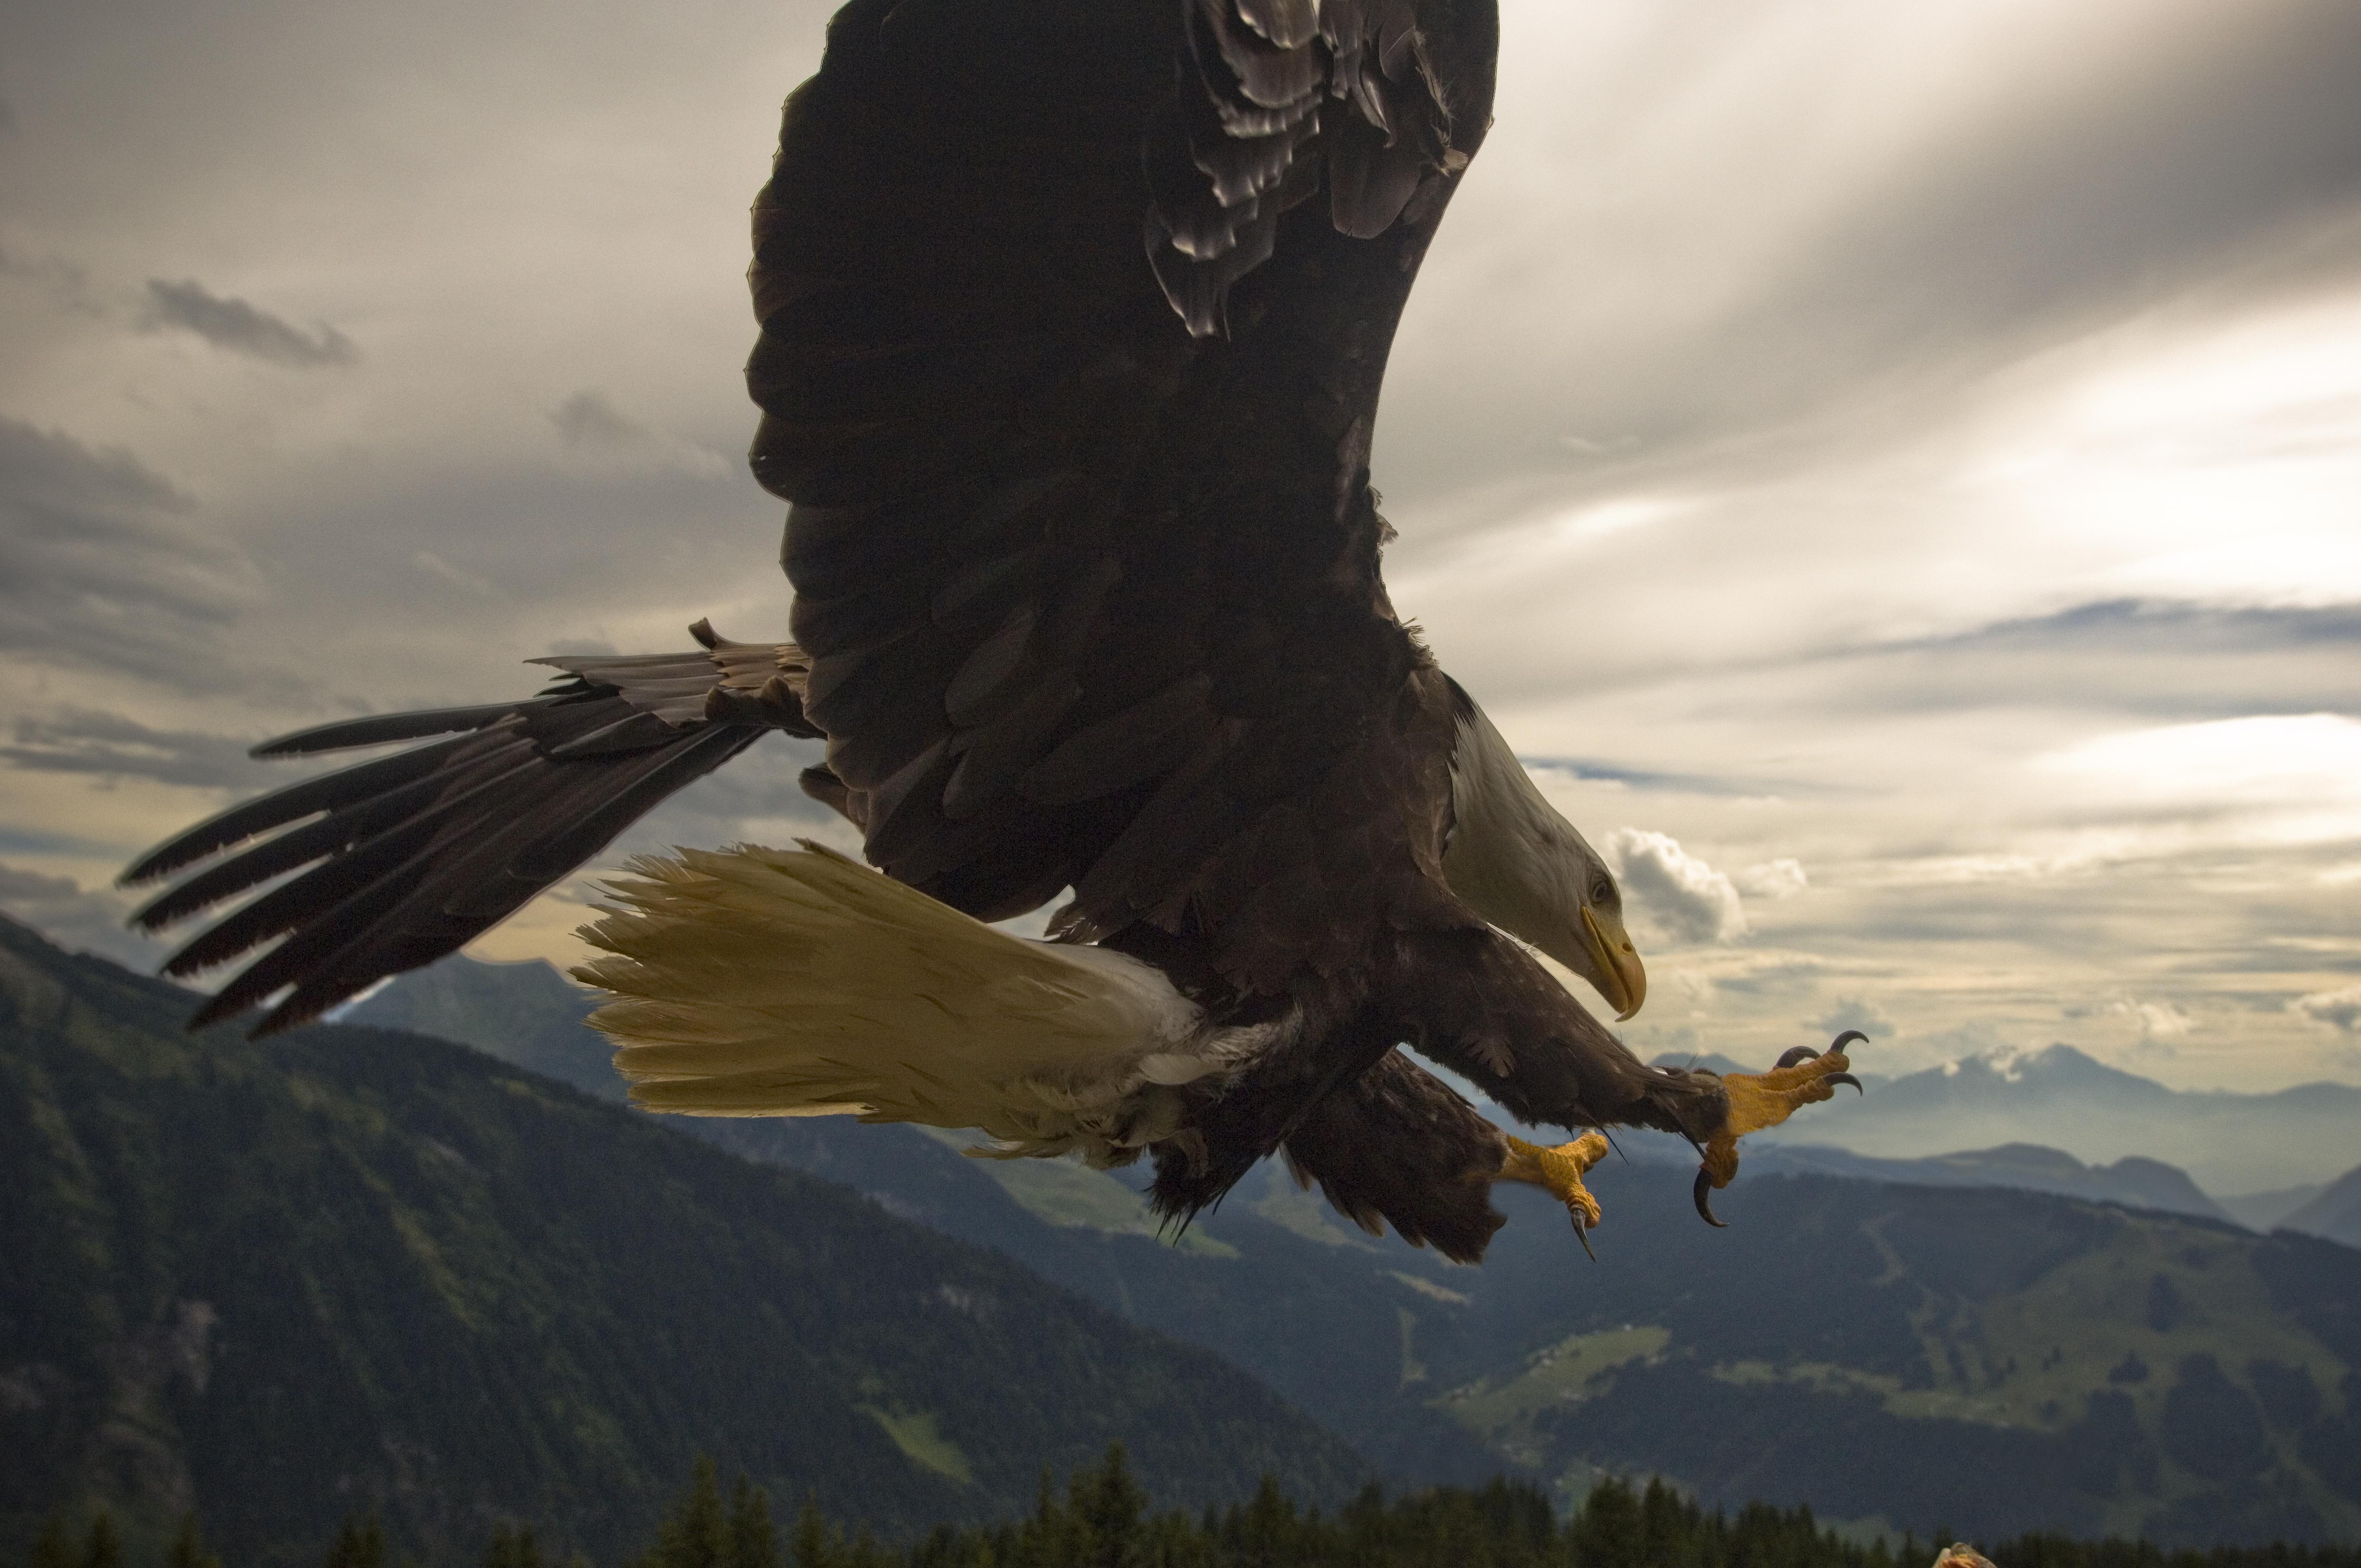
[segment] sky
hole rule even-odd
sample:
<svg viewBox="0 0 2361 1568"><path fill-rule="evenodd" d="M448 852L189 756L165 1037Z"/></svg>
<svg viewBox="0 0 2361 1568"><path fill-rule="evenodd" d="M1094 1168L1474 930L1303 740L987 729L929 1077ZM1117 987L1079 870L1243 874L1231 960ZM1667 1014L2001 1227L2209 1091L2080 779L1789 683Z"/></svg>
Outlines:
<svg viewBox="0 0 2361 1568"><path fill-rule="evenodd" d="M1872 1035L1855 1060L1883 1073L2060 1041L2177 1088L2257 1091L2361 1076L2361 10L2342 0L1507 0L1497 125L1453 205L1400 329L1375 444L1393 597L1621 875L1653 983L1632 1045L1757 1059L1847 1026ZM765 175L780 98L817 64L826 6L719 0L370 5L321 0L5 1L0 108L0 905L69 941L152 966L161 950L121 930L120 864L190 820L288 775L243 753L266 736L344 715L522 696L546 652L673 650L699 615L741 640L785 635L789 593L774 567L782 509L748 477L746 206ZM617 849L841 834L792 787L798 751L774 740L665 808ZM588 891L578 878L478 944L479 957L570 956Z"/></svg>

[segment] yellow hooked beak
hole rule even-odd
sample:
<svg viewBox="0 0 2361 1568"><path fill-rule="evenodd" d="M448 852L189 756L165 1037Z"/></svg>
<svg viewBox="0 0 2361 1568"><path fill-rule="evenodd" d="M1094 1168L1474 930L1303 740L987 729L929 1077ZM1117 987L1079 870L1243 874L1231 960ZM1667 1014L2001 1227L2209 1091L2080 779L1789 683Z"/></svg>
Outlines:
<svg viewBox="0 0 2361 1568"><path fill-rule="evenodd" d="M1596 962L1603 991L1609 1002L1618 1009L1618 1022L1627 1020L1642 1009L1646 994L1646 975L1641 960L1621 923L1611 915L1602 916L1587 905L1580 911L1585 939Z"/></svg>

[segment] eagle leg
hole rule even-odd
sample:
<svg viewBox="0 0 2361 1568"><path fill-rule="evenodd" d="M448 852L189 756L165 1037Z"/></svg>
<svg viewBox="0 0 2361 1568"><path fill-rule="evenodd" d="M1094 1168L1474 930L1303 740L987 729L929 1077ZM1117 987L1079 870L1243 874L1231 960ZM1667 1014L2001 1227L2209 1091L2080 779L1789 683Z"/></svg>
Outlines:
<svg viewBox="0 0 2361 1568"><path fill-rule="evenodd" d="M1776 1067L1762 1074L1728 1074L1721 1080L1730 1108L1723 1123L1702 1147L1703 1160L1693 1190L1698 1213L1708 1223L1721 1226L1710 1209L1709 1191L1727 1187L1738 1170L1737 1140L1750 1133L1779 1124L1802 1105L1829 1100L1839 1083L1862 1091L1860 1081L1850 1074L1844 1047L1868 1038L1858 1030L1848 1030L1837 1036L1825 1054L1799 1047L1782 1055Z"/></svg>
<svg viewBox="0 0 2361 1568"><path fill-rule="evenodd" d="M1519 1181L1542 1187L1566 1206L1576 1235L1586 1252L1595 1258L1587 1232L1599 1223L1603 1213L1598 1203L1586 1189L1581 1177L1605 1156L1609 1145L1601 1134L1594 1132L1555 1147L1542 1147L1509 1135L1504 1139L1507 1150L1501 1169L1492 1179Z"/></svg>

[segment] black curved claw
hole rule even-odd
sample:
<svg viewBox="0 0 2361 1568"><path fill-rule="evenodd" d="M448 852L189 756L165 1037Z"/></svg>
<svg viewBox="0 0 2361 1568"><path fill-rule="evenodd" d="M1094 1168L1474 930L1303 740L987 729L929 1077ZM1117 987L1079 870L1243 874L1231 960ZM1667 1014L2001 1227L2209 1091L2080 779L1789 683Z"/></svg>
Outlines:
<svg viewBox="0 0 2361 1568"><path fill-rule="evenodd" d="M1587 1235L1587 1227L1577 1215L1573 1220L1573 1229L1580 1244L1587 1254L1595 1264L1598 1260Z"/></svg>
<svg viewBox="0 0 2361 1568"><path fill-rule="evenodd" d="M1826 1076L1823 1081L1831 1085L1843 1084L1854 1087L1858 1093L1866 1093L1859 1080L1850 1073L1838 1073Z"/></svg>
<svg viewBox="0 0 2361 1568"><path fill-rule="evenodd" d="M1856 1029L1848 1029L1837 1036L1828 1048L1830 1052L1841 1052L1847 1044L1853 1042L1868 1043L1869 1037L1862 1031Z"/></svg>
<svg viewBox="0 0 2361 1568"><path fill-rule="evenodd" d="M1804 1060L1817 1058L1822 1054L1818 1050L1801 1046L1791 1047L1781 1054L1774 1065L1774 1070L1790 1068Z"/></svg>
<svg viewBox="0 0 2361 1568"><path fill-rule="evenodd" d="M1711 1187L1710 1173L1700 1168L1692 1191L1697 1212L1706 1223L1719 1228L1729 1228L1726 1223L1719 1221L1712 1212L1709 1201Z"/></svg>

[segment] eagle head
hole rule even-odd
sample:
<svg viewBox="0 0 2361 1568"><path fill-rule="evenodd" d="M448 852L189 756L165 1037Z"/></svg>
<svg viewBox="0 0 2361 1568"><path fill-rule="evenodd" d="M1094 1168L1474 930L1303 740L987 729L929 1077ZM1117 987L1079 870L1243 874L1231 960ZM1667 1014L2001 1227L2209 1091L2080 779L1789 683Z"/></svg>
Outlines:
<svg viewBox="0 0 2361 1568"><path fill-rule="evenodd" d="M1646 996L1646 972L1624 927L1620 888L1602 858L1541 794L1500 733L1455 681L1451 685L1457 727L1451 763L1453 824L1444 846L1443 874L1453 894L1489 923L1532 946L1591 983L1622 1020L1636 1014Z"/></svg>

